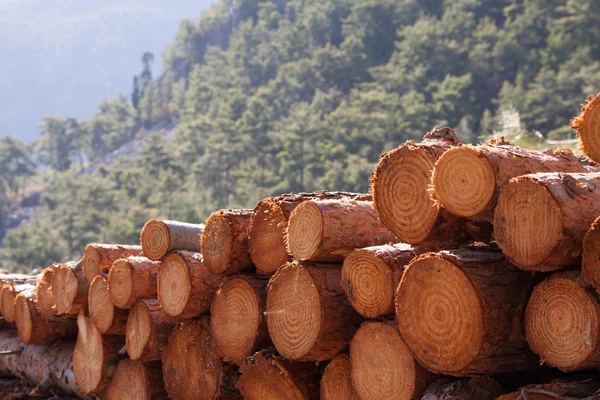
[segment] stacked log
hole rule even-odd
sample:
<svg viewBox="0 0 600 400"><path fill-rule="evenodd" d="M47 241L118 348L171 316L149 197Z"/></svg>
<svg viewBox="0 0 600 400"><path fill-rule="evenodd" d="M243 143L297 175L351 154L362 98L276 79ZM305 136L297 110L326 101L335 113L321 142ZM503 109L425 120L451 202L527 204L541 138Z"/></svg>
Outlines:
<svg viewBox="0 0 600 400"><path fill-rule="evenodd" d="M11 323L15 323L15 300L17 295L25 291L35 290L35 278L28 278L27 283L16 284L10 283L4 284L2 291L0 294L0 308L2 312L2 316L6 322Z"/></svg>
<svg viewBox="0 0 600 400"><path fill-rule="evenodd" d="M89 284L83 275L82 262L71 262L59 265L54 274L51 287L55 308L56 315L77 316L81 310L87 311L88 302L87 298L88 296Z"/></svg>
<svg viewBox="0 0 600 400"><path fill-rule="evenodd" d="M176 221L151 219L145 224L141 232L140 239L142 249L145 257L156 261L161 259L166 255L176 250L200 251L199 239L204 229L204 224L192 224Z"/></svg>
<svg viewBox="0 0 600 400"><path fill-rule="evenodd" d="M128 310L116 308L114 305L109 292L107 280L104 275L97 275L93 280L90 286L88 297L88 305L90 317L97 329L103 334L124 335L126 331L126 327L127 319L129 314Z"/></svg>
<svg viewBox="0 0 600 400"><path fill-rule="evenodd" d="M160 362L152 362L144 363L138 360L124 359L118 363L111 381L106 391L106 400L149 400L159 398L166 395L162 373L162 367Z"/></svg>
<svg viewBox="0 0 600 400"><path fill-rule="evenodd" d="M324 370L320 385L320 398L323 400L360 400L360 398L353 387L351 377L351 366L348 355L344 354L339 354L330 361Z"/></svg>
<svg viewBox="0 0 600 400"><path fill-rule="evenodd" d="M107 274L115 261L120 258L126 258L130 256L138 256L142 255L142 246L134 245L105 244L93 243L89 243L85 248L82 260L82 267L85 279L91 284L94 278L99 274Z"/></svg>
<svg viewBox="0 0 600 400"><path fill-rule="evenodd" d="M36 301L37 309L44 318L48 319L56 315L56 311L52 289L52 283L56 271L59 267L59 264L54 264L42 270L40 279L36 286Z"/></svg>
<svg viewBox="0 0 600 400"><path fill-rule="evenodd" d="M598 122L600 117L599 107L600 101L600 95L589 96L586 104L582 106L581 114L571 120L571 128L575 129L578 137L580 140L580 149L583 153L596 162L600 162L600 144L599 139L600 135Z"/></svg>
<svg viewBox="0 0 600 400"><path fill-rule="evenodd" d="M134 360L140 359L143 361L152 361L160 359L163 351L167 344L169 336L178 319L169 315L162 310L157 300L142 300L135 305L131 310L128 317L126 331L126 346L128 355Z"/></svg>
<svg viewBox="0 0 600 400"><path fill-rule="evenodd" d="M138 300L155 298L157 293L157 281L158 271L161 264L159 261L152 261L145 257L130 257L116 260L112 266L108 275L108 286L110 295L113 302L116 307L124 309L130 309Z"/></svg>

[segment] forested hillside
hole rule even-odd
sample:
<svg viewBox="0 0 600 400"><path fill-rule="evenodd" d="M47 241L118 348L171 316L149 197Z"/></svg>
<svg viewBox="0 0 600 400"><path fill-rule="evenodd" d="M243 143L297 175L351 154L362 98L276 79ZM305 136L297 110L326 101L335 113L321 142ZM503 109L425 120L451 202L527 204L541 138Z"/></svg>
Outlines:
<svg viewBox="0 0 600 400"><path fill-rule="evenodd" d="M158 216L192 222L201 221L219 207L252 207L259 198L283 192L324 189L367 191L369 175L379 155L407 139L416 139L435 126L453 126L465 142L502 132L533 147L574 136L568 125L587 95L600 91L600 2L593 0L222 0L197 20L184 21L174 42L164 51L164 72L153 74L153 55L144 53L141 73L135 77L132 93L102 102L93 119L82 121L60 116L46 116L40 125L42 136L31 151L9 137L0 144L4 188L0 224L5 224L13 202L30 192L32 183L44 189L40 211L34 220L7 232L1 254L2 267L26 269L79 255L87 241L138 243L138 231L147 219ZM154 133L146 138L138 157L103 166L97 174L79 174L81 168L152 128L178 123L173 138Z"/></svg>

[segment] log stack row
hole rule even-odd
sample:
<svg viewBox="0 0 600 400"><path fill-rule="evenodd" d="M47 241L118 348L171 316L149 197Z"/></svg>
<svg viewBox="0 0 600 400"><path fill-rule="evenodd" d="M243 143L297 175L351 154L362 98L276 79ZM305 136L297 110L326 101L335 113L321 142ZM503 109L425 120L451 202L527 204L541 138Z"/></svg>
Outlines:
<svg viewBox="0 0 600 400"><path fill-rule="evenodd" d="M353 399L439 400L458 399L599 399L600 379L587 371L600 368L600 168L596 151L600 137L594 121L600 117L595 96L573 122L588 158L579 157L567 150L527 151L500 138L475 146L463 144L449 127L429 132L420 143L410 141L381 156L371 178L371 194L332 192L288 194L261 200L253 210L218 210L203 224L154 219L147 222L140 234L140 245L88 244L80 261L50 265L37 275L0 275L0 311L4 320L0 335L0 373L20 377L34 396L64 395L113 399Z"/></svg>

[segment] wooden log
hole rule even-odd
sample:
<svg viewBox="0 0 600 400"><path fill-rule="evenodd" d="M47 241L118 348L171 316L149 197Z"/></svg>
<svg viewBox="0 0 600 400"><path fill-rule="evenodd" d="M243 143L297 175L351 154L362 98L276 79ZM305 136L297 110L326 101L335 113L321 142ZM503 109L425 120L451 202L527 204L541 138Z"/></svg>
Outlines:
<svg viewBox="0 0 600 400"><path fill-rule="evenodd" d="M420 399L431 378L431 374L427 371L416 361L394 325L394 320L379 322L370 321L363 323L354 336L350 345L350 356L352 383L355 390L362 400L380 399L413 400Z"/></svg>
<svg viewBox="0 0 600 400"><path fill-rule="evenodd" d="M111 381L108 386L105 396L107 400L148 400L155 399L166 396L162 372L162 367L159 361L144 363L139 360L125 359L118 363Z"/></svg>
<svg viewBox="0 0 600 400"><path fill-rule="evenodd" d="M36 286L36 305L39 312L43 318L50 319L56 315L56 311L52 289L52 283L55 273L59 267L59 264L54 264L42 270L40 279Z"/></svg>
<svg viewBox="0 0 600 400"><path fill-rule="evenodd" d="M503 388L494 380L485 376L476 376L478 377L465 378L457 380L450 378L442 378L435 381L428 387L421 400L496 400L499 396L503 394Z"/></svg>
<svg viewBox="0 0 600 400"><path fill-rule="evenodd" d="M117 365L119 358L118 352L124 346L124 339L122 336L108 335L102 335L96 328L90 318L84 316L83 311L77 316L78 335L73 355L73 364L72 366L77 386L81 393L92 396L102 396L104 393Z"/></svg>
<svg viewBox="0 0 600 400"><path fill-rule="evenodd" d="M104 274L98 274L93 280L90 286L88 297L88 305L90 317L96 327L102 334L117 335L125 335L126 331L126 327L129 311L125 309L120 309L115 307L109 293L107 280Z"/></svg>
<svg viewBox="0 0 600 400"><path fill-rule="evenodd" d="M215 399L221 397L225 392L224 380L226 376L223 363L217 352L216 347L208 329L208 317L197 320L187 320L176 326L171 335L167 346L163 351L162 362L165 387L169 397L174 400L202 399ZM236 398L231 393L229 398Z"/></svg>
<svg viewBox="0 0 600 400"><path fill-rule="evenodd" d="M372 200L372 196L355 193L322 191L314 193L285 194L278 197L267 198L258 202L254 209L248 231L248 245L250 256L259 274L273 275L279 267L290 260L288 253L285 239L288 222L291 212L302 202L314 199L333 199L345 197L356 199Z"/></svg>
<svg viewBox="0 0 600 400"><path fill-rule="evenodd" d="M159 260L171 252L177 250L184 250L198 252L200 251L200 245L199 240L204 228L204 224L194 224L168 220L151 219L146 223L141 232L140 240L144 256L152 260Z"/></svg>
<svg viewBox="0 0 600 400"><path fill-rule="evenodd" d="M332 359L325 368L320 385L320 400L360 400L360 398L353 387L351 379L351 366L349 358L346 354L339 354Z"/></svg>
<svg viewBox="0 0 600 400"><path fill-rule="evenodd" d="M246 361L240 369L241 376L236 386L240 391L245 400L280 399L295 400L319 399L319 384L322 374L323 368L313 363L305 362L292 362L267 351L263 351L255 354Z"/></svg>
<svg viewBox="0 0 600 400"><path fill-rule="evenodd" d="M82 310L87 311L89 284L86 280L83 274L82 265L81 261L77 262L72 262L61 264L55 272L51 285L55 308L57 315L76 316Z"/></svg>
<svg viewBox="0 0 600 400"><path fill-rule="evenodd" d="M160 261L153 261L145 257L139 257L135 256L124 259L119 259L114 262L108 275L108 283L109 293L113 302L116 307L124 309L129 309L139 300L144 299L155 298L157 294L157 281L158 271L161 264Z"/></svg>
<svg viewBox="0 0 600 400"><path fill-rule="evenodd" d="M406 142L398 148L382 155L371 177L371 190L378 215L383 225L390 229L402 242L416 244L434 239L447 241L451 243L458 241L468 233L481 239L488 237L490 228L484 224L465 224L464 220L447 212L431 199L428 191L435 163L443 153L460 143L454 131L448 128L428 132L421 143Z"/></svg>
<svg viewBox="0 0 600 400"><path fill-rule="evenodd" d="M431 197L452 214L478 220L493 221L494 210L500 189L513 178L526 174L550 172L599 172L600 168L597 164L576 156L568 149L537 151L524 149L505 141L501 138L476 146L464 145L450 149L440 157L435 166L432 179Z"/></svg>
<svg viewBox="0 0 600 400"><path fill-rule="evenodd" d="M170 315L185 318L190 318L207 313L213 300L214 295L222 282L224 276L211 274L204 261L202 254L193 252L175 251L164 258L160 267L157 280L157 296L163 310Z"/></svg>
<svg viewBox="0 0 600 400"><path fill-rule="evenodd" d="M254 354L256 350L272 346L268 331L267 322L263 315L266 299L266 288L269 278L265 276L251 275L237 275L223 282L215 295L211 308L210 330L220 356L227 362L232 362L239 366L243 364L246 358Z"/></svg>
<svg viewBox="0 0 600 400"><path fill-rule="evenodd" d="M271 279L267 288L267 304L266 311L269 334L279 353L288 359L302 361L321 361L330 359L347 347L351 338L362 320L349 303L340 285L341 269L339 264L333 264L302 262L290 262L281 267Z"/></svg>
<svg viewBox="0 0 600 400"><path fill-rule="evenodd" d="M0 274L0 283L9 283L15 285L27 283L35 283L39 279L39 275L19 274L14 274Z"/></svg>
<svg viewBox="0 0 600 400"><path fill-rule="evenodd" d="M596 293L591 290L580 287L577 282L579 273L574 271L553 274L535 287L527 305L525 316L525 329L527 340L532 350L547 364L566 372L589 369L600 367L600 312L599 299Z"/></svg>
<svg viewBox="0 0 600 400"><path fill-rule="evenodd" d="M37 309L36 304L35 289L29 289L18 294L15 300L15 323L21 339L25 345L48 343L59 339L70 338L75 338L77 335L77 326L74 320L60 319L49 320L43 317Z"/></svg>
<svg viewBox="0 0 600 400"><path fill-rule="evenodd" d="M355 250L346 257L343 264L341 276L341 285L349 301L358 313L367 318L374 318L394 314L394 293L402 277L405 267L418 254L418 250L410 245L401 244L375 246Z"/></svg>
<svg viewBox="0 0 600 400"><path fill-rule="evenodd" d="M595 96L589 96L586 104L582 106L580 114L571 120L571 128L576 130L578 137L580 141L579 146L580 151L591 159L597 162L600 162L600 141L599 143L600 132L598 126L600 119L599 104L600 106L600 94Z"/></svg>
<svg viewBox="0 0 600 400"><path fill-rule="evenodd" d="M578 267L581 262L582 244L584 236L597 216L600 209L600 173L546 173L527 175L512 179L503 189L499 197L494 220L494 231L495 239L510 261L518 267L527 270L549 271L571 266Z"/></svg>
<svg viewBox="0 0 600 400"><path fill-rule="evenodd" d="M174 327L181 319L169 315L162 310L157 300L154 299L140 300L130 311L127 322L126 339L127 352L130 358L134 360L140 359L145 362L148 361L160 360L163 350L167 345L170 334Z"/></svg>
<svg viewBox="0 0 600 400"><path fill-rule="evenodd" d="M420 363L430 371L455 376L461 376L515 372L529 369L534 370L537 363L526 342L522 323L528 295L534 283L532 275L514 268L504 257L501 252L484 247L474 247L423 254L412 261L406 269L395 296L397 324L402 337Z"/></svg>
<svg viewBox="0 0 600 400"><path fill-rule="evenodd" d="M580 285L594 287L599 294L600 292L600 216L594 220L594 221L589 229L584 235L582 248L582 256L581 275L579 281Z"/></svg>
<svg viewBox="0 0 600 400"><path fill-rule="evenodd" d="M107 274L115 260L121 258L126 258L130 256L141 256L143 255L141 246L133 245L105 244L92 243L88 243L85 248L82 260L82 267L85 278L90 285L96 275L103 273L103 274Z"/></svg>
<svg viewBox="0 0 600 400"><path fill-rule="evenodd" d="M295 258L299 260L305 260L331 262L342 262L346 256L356 248L393 243L398 241L395 235L381 224L372 201L343 198L339 199L313 200L306 201L296 207L290 216L287 231L287 238L288 252Z"/></svg>
<svg viewBox="0 0 600 400"><path fill-rule="evenodd" d="M50 386L53 392L58 392L64 395L72 395L80 397L84 397L83 393L79 391L76 385L71 363L71 359L75 345L75 341L65 340L43 345L24 345L20 339L16 330L12 329L2 329L0 333L0 347L4 353L0 357L0 374L20 377L21 382L32 385L39 385L43 383L46 387Z"/></svg>
<svg viewBox="0 0 600 400"><path fill-rule="evenodd" d="M583 380L575 380L567 378L562 379L558 379L546 384L533 384L525 386L514 392L502 395L496 400L575 400L579 399L584 400L600 400L600 380L587 378Z"/></svg>
<svg viewBox="0 0 600 400"><path fill-rule="evenodd" d="M229 275L238 272L252 269L253 265L248 250L248 228L252 214L252 210L247 210L221 210L211 214L206 223L206 227L201 236L201 247L205 262L210 271L215 274L222 274Z"/></svg>
<svg viewBox="0 0 600 400"><path fill-rule="evenodd" d="M9 283L4 285L0 296L0 307L2 311L2 315L5 321L9 323L15 323L15 300L17 295L22 292L28 290L35 290L35 284L30 283L26 283L14 285Z"/></svg>

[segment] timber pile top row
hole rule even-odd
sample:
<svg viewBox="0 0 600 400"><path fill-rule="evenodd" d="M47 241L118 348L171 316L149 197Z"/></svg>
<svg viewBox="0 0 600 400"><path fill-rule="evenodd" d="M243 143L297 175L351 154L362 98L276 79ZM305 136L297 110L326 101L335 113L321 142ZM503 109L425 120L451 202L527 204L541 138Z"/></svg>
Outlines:
<svg viewBox="0 0 600 400"><path fill-rule="evenodd" d="M579 136L585 159L567 150L529 151L498 138L476 146L462 144L450 128L434 129L418 143L410 141L381 156L371 178L371 194L332 192L288 194L261 200L253 210L218 210L203 224L154 219L147 222L140 234L141 246L89 243L80 261L54 264L35 275L0 274L0 311L4 320L0 333L0 373L19 377L31 397L70 396L115 399L216 399L435 400L600 399L600 378L591 371L600 367L600 131L600 97L592 97L572 123Z"/></svg>

